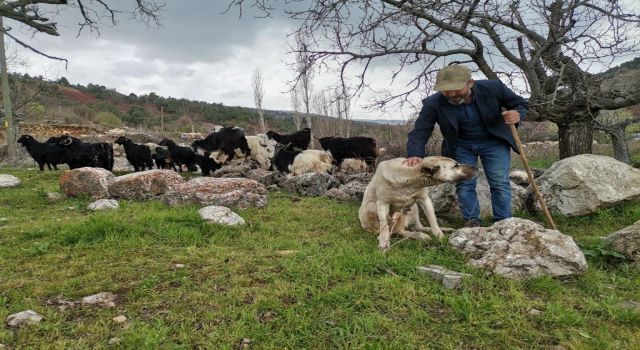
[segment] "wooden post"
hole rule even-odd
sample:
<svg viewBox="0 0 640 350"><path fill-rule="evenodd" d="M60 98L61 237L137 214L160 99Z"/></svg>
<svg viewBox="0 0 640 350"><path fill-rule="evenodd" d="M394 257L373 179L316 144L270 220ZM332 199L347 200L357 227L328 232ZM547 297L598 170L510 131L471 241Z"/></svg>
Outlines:
<svg viewBox="0 0 640 350"><path fill-rule="evenodd" d="M4 115L8 124L6 131L8 158L11 161L16 160L17 154L16 136L17 132L17 123L12 112L8 79L8 72L5 52L4 33L0 33L0 63L2 71L1 76L3 98L4 110ZM3 24L3 17L0 15L0 27L4 29Z"/></svg>
<svg viewBox="0 0 640 350"><path fill-rule="evenodd" d="M164 125L163 110L163 106L161 106L161 137L165 138L164 137Z"/></svg>

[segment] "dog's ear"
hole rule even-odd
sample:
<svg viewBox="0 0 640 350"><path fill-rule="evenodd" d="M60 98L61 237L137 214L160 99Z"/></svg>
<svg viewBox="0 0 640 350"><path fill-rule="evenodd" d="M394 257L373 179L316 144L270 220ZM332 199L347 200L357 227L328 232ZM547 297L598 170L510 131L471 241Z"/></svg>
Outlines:
<svg viewBox="0 0 640 350"><path fill-rule="evenodd" d="M423 166L422 171L430 176L432 176L440 170L440 166L435 166L431 167L424 167Z"/></svg>

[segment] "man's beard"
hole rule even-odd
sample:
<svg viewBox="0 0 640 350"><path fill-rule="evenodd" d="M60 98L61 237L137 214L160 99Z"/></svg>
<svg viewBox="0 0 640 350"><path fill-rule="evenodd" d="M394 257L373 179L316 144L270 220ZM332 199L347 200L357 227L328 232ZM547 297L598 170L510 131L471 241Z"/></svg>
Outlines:
<svg viewBox="0 0 640 350"><path fill-rule="evenodd" d="M455 105L460 105L465 103L467 98L466 95L465 97L447 98L447 100L450 104Z"/></svg>
<svg viewBox="0 0 640 350"><path fill-rule="evenodd" d="M471 91L469 91L465 96L461 96L457 97L447 98L447 100L450 104L455 105L460 105L464 104L471 95Z"/></svg>

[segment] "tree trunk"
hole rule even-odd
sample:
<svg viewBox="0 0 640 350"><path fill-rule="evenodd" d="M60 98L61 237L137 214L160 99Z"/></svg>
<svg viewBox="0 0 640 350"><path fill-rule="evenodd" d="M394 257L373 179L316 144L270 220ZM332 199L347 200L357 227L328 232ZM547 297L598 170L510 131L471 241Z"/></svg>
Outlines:
<svg viewBox="0 0 640 350"><path fill-rule="evenodd" d="M607 132L611 138L614 154L615 159L630 165L631 161L629 152L629 148L627 142L626 143L625 130L623 129L618 129L613 132Z"/></svg>
<svg viewBox="0 0 640 350"><path fill-rule="evenodd" d="M592 153L593 131L591 121L585 120L587 121L581 121L568 124L558 124L559 146L559 157L562 159L580 154L588 154Z"/></svg>

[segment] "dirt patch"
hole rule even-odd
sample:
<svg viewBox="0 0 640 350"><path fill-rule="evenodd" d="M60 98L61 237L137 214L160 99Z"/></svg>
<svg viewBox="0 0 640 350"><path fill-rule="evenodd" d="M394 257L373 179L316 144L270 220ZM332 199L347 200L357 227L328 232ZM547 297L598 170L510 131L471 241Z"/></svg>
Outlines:
<svg viewBox="0 0 640 350"><path fill-rule="evenodd" d="M59 90L65 95L70 98L76 101L83 103L92 103L98 100L95 96L91 94L85 93L74 88L62 86L59 86Z"/></svg>
<svg viewBox="0 0 640 350"><path fill-rule="evenodd" d="M42 124L20 123L18 137L23 134L27 134L31 135L42 142L52 136L57 136L65 134L76 137L82 137L90 135L100 134L104 133L99 129L94 127L77 125L58 125ZM0 144L6 144L6 135L4 129L0 128Z"/></svg>

